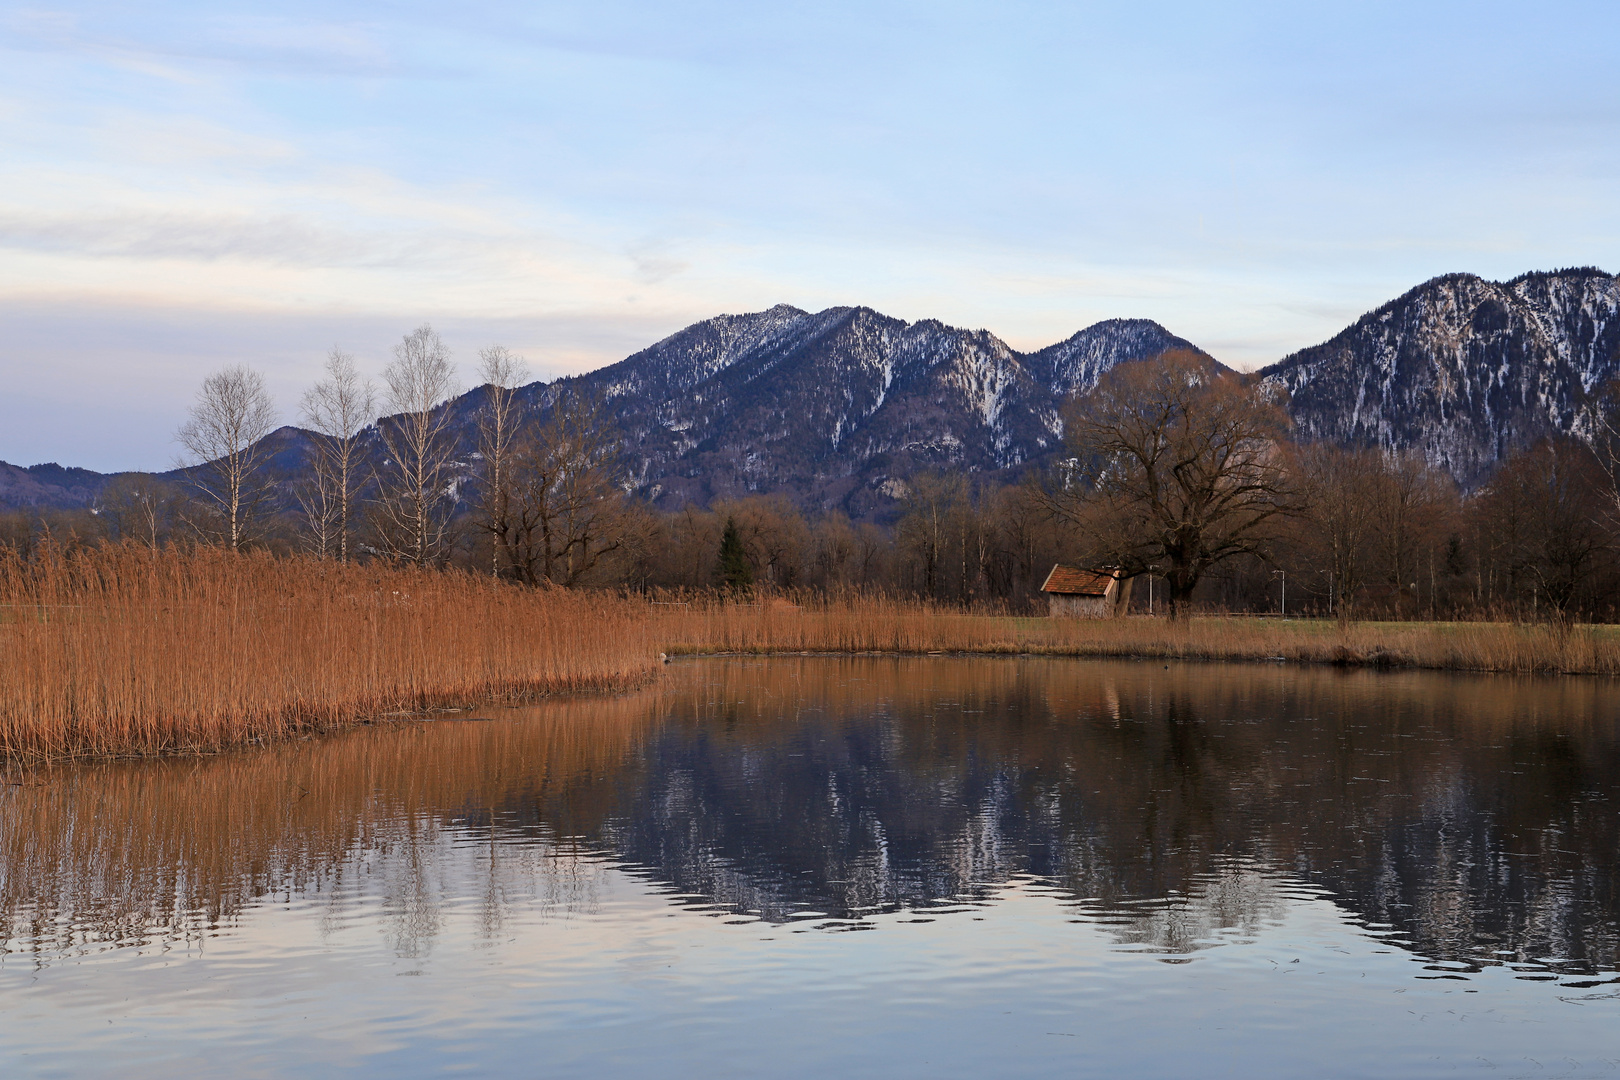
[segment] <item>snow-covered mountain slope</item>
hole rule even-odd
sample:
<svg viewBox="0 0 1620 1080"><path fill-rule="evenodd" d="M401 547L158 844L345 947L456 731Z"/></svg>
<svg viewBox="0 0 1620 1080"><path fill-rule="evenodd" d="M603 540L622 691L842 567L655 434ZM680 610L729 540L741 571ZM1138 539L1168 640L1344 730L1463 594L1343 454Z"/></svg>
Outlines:
<svg viewBox="0 0 1620 1080"><path fill-rule="evenodd" d="M1418 451L1470 487L1483 481L1503 455L1553 433L1589 434L1589 408L1597 391L1620 374L1620 279L1594 268L1527 274L1502 284L1461 273L1433 279L1370 313L1326 343L1292 355L1261 373L1287 389L1298 432L1308 438Z"/></svg>
<svg viewBox="0 0 1620 1080"><path fill-rule="evenodd" d="M1052 392L1062 397L1091 390L1102 375L1121 362L1159 355L1173 349L1200 350L1189 342L1170 333L1156 322L1138 319L1113 319L1097 323L1061 342L1029 355L1026 362Z"/></svg>
<svg viewBox="0 0 1620 1080"><path fill-rule="evenodd" d="M924 468L1005 473L1052 454L1061 444L1061 405L1072 389L1087 388L1112 365L1156 356L1169 346L1192 347L1152 322L1117 320L1099 324L1039 353L1021 354L987 331L957 329L932 320L908 323L860 306L833 308L813 314L783 305L762 313L723 316L693 325L618 364L582 377L524 391L530 407L543 410L565 389L582 389L605 400L625 432L641 490L663 506L762 492L783 492L806 506L839 507L861 516L889 502L890 482Z"/></svg>

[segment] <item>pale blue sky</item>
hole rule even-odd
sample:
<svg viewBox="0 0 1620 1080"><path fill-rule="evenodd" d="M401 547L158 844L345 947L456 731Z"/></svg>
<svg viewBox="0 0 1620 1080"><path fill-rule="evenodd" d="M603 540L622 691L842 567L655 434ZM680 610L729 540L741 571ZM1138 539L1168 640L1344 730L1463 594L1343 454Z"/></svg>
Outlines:
<svg viewBox="0 0 1620 1080"><path fill-rule="evenodd" d="M990 329L1020 348L1043 346L1103 317L1149 316L1243 368L1325 339L1363 311L1438 273L1463 269L1495 278L1566 265L1620 266L1620 3L1090 4L395 3L0 3L0 459L111 468L168 466L172 433L201 377L227 362L260 366L288 411L335 341L378 370L392 341L425 319L443 329L468 375L479 345L504 341L546 376L607 364L698 318L773 305L867 304L894 315Z"/></svg>

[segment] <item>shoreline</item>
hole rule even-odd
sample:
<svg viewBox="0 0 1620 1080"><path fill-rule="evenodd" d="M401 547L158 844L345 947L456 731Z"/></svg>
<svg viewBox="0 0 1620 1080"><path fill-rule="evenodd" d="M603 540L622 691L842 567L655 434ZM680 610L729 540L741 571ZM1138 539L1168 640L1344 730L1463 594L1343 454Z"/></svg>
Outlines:
<svg viewBox="0 0 1620 1080"><path fill-rule="evenodd" d="M1612 670L1565 670L1542 666L1465 666L1455 663L1428 663L1380 646L1371 655L1323 654L1317 649L1292 655L1242 649L1240 642L1218 649L1165 638L1155 642L1112 643L1096 640L1080 643L1035 645L1005 641L986 641L971 646L942 649L910 648L808 648L790 644L757 644L746 649L717 644L667 644L663 665L653 656L636 676L611 680L584 678L571 687L549 679L547 688L524 692L460 693L417 708L320 719L306 717L284 722L276 733L244 734L242 738L205 745L173 745L132 749L0 754L0 787L22 783L12 777L39 767L218 756L245 749L312 740L358 728L489 719L456 715L488 708L504 708L563 698L591 699L638 692L657 682L659 668L675 660L803 658L923 658L960 659L984 657L1254 665L1265 664L1350 670L1544 678L1609 679L1618 673ZM1492 635L1535 635L1552 629L1540 624L1351 623L1349 628L1391 625L1406 628L1409 635L1434 634L1441 627L1487 627ZM1299 620L1308 634L1328 626L1341 629L1336 622ZM1227 625L1236 621L1222 617L1206 617L1201 621ZM1002 619L955 613L955 618ZM1620 640L1620 627L1611 632Z"/></svg>
<svg viewBox="0 0 1620 1080"><path fill-rule="evenodd" d="M1620 627L1606 625L1487 622L1340 622L1328 619L1255 619L1200 615L1174 624L1166 620L1054 620L926 610L913 605L875 602L861 606L744 611L716 608L694 611L680 622L666 618L657 635L670 655L821 653L1012 655L1282 663L1350 668L1426 670L1478 673L1620 676Z"/></svg>
<svg viewBox="0 0 1620 1080"><path fill-rule="evenodd" d="M1278 655L1267 656L1243 654L1222 655L1092 651L1065 649L998 649L994 648L917 651L888 649L852 650L793 649L784 647L747 650L722 650L691 648L669 653L670 660L793 657L815 658L866 657L918 658L923 657L966 658L976 657L1053 658L1083 660L1160 661L1207 664L1269 664L1308 668L1330 667L1346 670L1399 672L1453 673L1471 675L1533 676L1548 678L1582 678L1611 679L1619 677L1616 673L1570 670L1435 666L1406 662L1397 657L1374 660L1305 659Z"/></svg>
<svg viewBox="0 0 1620 1080"><path fill-rule="evenodd" d="M128 544L75 552L48 552L31 561L0 558L0 748L2 762L187 755L297 738L447 707L634 689L656 678L662 655L1009 655L1301 665L1543 675L1620 676L1620 626L1583 624L1376 622L1210 616L1097 620L1015 616L942 608L925 601L869 595L731 598L709 593L673 606L634 594L527 588L468 573L237 555L213 549L151 551Z"/></svg>

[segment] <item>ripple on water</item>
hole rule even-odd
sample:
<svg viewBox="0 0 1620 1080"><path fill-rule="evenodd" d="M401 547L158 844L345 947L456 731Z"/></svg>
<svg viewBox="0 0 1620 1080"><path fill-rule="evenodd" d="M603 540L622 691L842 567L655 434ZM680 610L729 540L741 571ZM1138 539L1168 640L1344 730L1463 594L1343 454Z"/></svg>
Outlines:
<svg viewBox="0 0 1620 1080"><path fill-rule="evenodd" d="M1620 849L1620 696L1606 684L1380 673L1280 671L1001 658L919 662L872 657L678 665L654 692L518 709L499 724L417 725L192 761L101 764L67 769L0 800L0 1069L132 1075L245 1071L532 1072L538 1062L552 1075L771 1073L782 1075L1312 1075L1438 1075L1541 1057L1601 1071L1620 1012L1620 924L1613 852Z"/></svg>

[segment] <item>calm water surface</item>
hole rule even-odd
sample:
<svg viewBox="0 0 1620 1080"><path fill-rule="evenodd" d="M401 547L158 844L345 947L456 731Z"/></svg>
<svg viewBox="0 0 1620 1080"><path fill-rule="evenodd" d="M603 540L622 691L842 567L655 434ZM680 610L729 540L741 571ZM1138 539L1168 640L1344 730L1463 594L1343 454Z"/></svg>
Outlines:
<svg viewBox="0 0 1620 1080"><path fill-rule="evenodd" d="M0 1076L324 1075L354 1072L543 1076L1620 1076L1620 689L1610 683L1216 666L944 658L679 662L643 694L479 714L493 719L403 724L225 757L66 768L0 789Z"/></svg>

